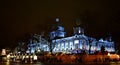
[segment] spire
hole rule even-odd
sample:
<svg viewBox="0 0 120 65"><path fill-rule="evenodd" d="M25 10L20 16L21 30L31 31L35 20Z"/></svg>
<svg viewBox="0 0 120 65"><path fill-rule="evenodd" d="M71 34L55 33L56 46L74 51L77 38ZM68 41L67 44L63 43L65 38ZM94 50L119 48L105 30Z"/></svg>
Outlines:
<svg viewBox="0 0 120 65"><path fill-rule="evenodd" d="M112 41L112 37L109 31L107 34L107 37L106 37L108 41Z"/></svg>
<svg viewBox="0 0 120 65"><path fill-rule="evenodd" d="M78 25L78 26L82 23L80 19L78 17L76 20L76 25Z"/></svg>
<svg viewBox="0 0 120 65"><path fill-rule="evenodd" d="M80 34L84 35L84 30L82 25L81 27L81 20L78 18L77 17L75 23L76 21L76 26L74 27L73 28L75 36L76 34Z"/></svg>

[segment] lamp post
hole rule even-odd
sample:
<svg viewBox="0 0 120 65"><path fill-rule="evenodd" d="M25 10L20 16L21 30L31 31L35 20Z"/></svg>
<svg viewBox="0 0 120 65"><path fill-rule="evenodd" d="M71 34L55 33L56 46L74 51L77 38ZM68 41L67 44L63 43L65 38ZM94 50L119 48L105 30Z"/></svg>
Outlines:
<svg viewBox="0 0 120 65"><path fill-rule="evenodd" d="M2 49L2 54L1 52L2 57L2 61L6 61L7 60L6 53L6 49Z"/></svg>

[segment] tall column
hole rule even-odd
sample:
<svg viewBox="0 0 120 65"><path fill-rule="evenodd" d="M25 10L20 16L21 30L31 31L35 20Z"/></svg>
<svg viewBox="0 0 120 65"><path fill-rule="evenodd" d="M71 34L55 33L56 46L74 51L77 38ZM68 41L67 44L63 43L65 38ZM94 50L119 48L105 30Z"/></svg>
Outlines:
<svg viewBox="0 0 120 65"><path fill-rule="evenodd" d="M73 42L73 49L75 49L75 43ZM76 40L72 40L74 41Z"/></svg>
<svg viewBox="0 0 120 65"><path fill-rule="evenodd" d="M66 47L65 46L65 42L63 42L64 46L64 51Z"/></svg>

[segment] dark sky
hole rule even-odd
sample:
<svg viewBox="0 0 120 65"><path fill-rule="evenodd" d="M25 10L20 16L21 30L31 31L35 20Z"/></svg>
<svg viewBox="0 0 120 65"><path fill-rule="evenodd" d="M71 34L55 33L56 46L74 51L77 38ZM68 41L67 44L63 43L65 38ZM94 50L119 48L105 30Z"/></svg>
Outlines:
<svg viewBox="0 0 120 65"><path fill-rule="evenodd" d="M38 33L38 34L43 31L44 31L46 35L50 29L50 28L54 23L54 21L56 17L60 18L60 22L62 23L65 28L65 30L67 33L67 35L71 35L73 32L72 27L76 25L75 24L76 18L80 18L82 25L85 29L85 34L96 38L105 37L110 31L110 33L113 37L113 39L115 42L119 42L120 36L120 14L119 1L115 0L37 0L39 1L31 0L0 0L0 47L8 46L11 45L15 45L17 41L25 41L31 35L29 34Z"/></svg>

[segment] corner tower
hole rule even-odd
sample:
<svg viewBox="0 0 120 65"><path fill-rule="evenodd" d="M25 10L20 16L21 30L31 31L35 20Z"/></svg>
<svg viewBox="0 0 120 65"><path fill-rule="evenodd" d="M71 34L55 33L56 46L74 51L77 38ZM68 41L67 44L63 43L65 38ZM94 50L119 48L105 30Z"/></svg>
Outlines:
<svg viewBox="0 0 120 65"><path fill-rule="evenodd" d="M80 19L77 19L76 22L76 26L73 27L74 35L84 35L84 30L82 26L81 27L81 23Z"/></svg>

